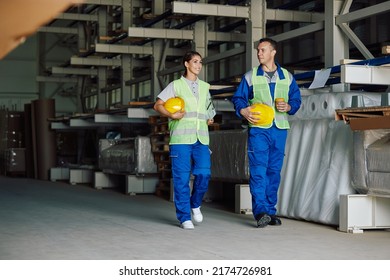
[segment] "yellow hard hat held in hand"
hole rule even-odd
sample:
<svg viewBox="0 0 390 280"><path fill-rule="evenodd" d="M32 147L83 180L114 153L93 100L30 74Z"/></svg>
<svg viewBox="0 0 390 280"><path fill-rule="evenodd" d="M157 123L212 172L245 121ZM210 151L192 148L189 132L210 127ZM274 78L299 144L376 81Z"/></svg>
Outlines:
<svg viewBox="0 0 390 280"><path fill-rule="evenodd" d="M179 97L169 98L164 104L164 108L169 112L172 113L176 113L176 112L184 110L185 104L183 99Z"/></svg>
<svg viewBox="0 0 390 280"><path fill-rule="evenodd" d="M274 113L275 115L273 108L265 104L260 103L256 103L252 105L250 111L253 112L257 112L261 114L255 116L258 118L260 119L254 124L257 125L270 125L272 122L274 118Z"/></svg>

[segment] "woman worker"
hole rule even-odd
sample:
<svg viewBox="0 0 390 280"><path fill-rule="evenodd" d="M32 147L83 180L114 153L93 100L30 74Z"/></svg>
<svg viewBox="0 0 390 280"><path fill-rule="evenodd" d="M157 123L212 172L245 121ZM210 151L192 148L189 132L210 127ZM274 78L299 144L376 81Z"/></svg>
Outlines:
<svg viewBox="0 0 390 280"><path fill-rule="evenodd" d="M209 84L199 79L198 76L202 68L202 57L198 52L190 51L183 56L183 64L185 68L185 72L181 78L173 81L158 95L154 108L160 114L169 118L170 141L169 144L174 190L174 199L176 211L176 215L183 229L195 229L191 217L192 212L194 222L200 223L204 220L200 209L203 197L207 190L211 173L210 171L211 163L209 146L209 140L208 125L212 124L215 113L214 107L212 103L209 91ZM184 99L184 109L173 113L169 112L164 106L168 99L178 97ZM191 173L194 177L192 192L189 185Z"/></svg>

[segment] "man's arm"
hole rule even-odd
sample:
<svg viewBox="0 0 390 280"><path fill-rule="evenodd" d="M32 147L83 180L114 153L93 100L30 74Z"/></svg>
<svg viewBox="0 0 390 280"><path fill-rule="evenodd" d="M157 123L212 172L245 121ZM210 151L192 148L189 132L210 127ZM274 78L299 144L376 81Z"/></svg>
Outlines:
<svg viewBox="0 0 390 280"><path fill-rule="evenodd" d="M249 100L249 98L253 98L253 86L248 84L248 82L246 78L245 77L249 74L247 73L243 78L240 83L232 99L235 108L236 114L239 118L244 118L249 121L248 122L253 124L259 121L259 112L254 112L250 111Z"/></svg>
<svg viewBox="0 0 390 280"><path fill-rule="evenodd" d="M293 115L299 110L301 103L301 97L300 90L296 82L295 78L291 75L290 77L291 81L289 88L289 97L288 104L290 105L290 109L288 112L289 115Z"/></svg>
<svg viewBox="0 0 390 280"><path fill-rule="evenodd" d="M240 111L248 106L249 101L248 103L249 97L248 99L250 88L246 80L244 75L236 91L231 100L234 106L236 113L236 114L239 118L243 117Z"/></svg>

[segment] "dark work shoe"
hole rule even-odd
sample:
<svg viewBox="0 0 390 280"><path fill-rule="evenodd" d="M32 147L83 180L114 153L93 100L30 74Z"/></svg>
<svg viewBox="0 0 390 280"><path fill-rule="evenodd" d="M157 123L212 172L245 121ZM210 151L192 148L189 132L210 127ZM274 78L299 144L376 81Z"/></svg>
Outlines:
<svg viewBox="0 0 390 280"><path fill-rule="evenodd" d="M257 227L259 228L263 228L267 226L270 222L271 221L271 217L267 214L266 213L262 213L257 216Z"/></svg>
<svg viewBox="0 0 390 280"><path fill-rule="evenodd" d="M282 223L280 219L275 215L271 215L270 217L271 219L269 223L268 224L272 226L280 226Z"/></svg>

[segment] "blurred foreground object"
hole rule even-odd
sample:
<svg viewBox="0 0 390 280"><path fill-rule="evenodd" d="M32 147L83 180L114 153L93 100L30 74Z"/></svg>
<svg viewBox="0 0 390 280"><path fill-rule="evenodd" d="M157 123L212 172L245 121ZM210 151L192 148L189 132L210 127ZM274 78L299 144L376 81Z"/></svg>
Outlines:
<svg viewBox="0 0 390 280"><path fill-rule="evenodd" d="M4 1L4 0L0 2L0 60L4 57L12 50L25 41L27 37L35 33L38 28L52 20L60 13L67 9L69 7L75 4L81 3L85 0L20 0Z"/></svg>

